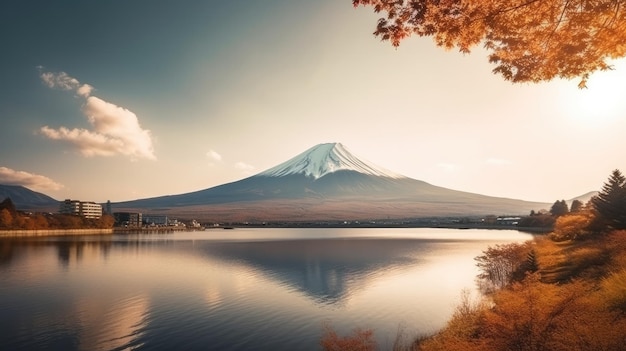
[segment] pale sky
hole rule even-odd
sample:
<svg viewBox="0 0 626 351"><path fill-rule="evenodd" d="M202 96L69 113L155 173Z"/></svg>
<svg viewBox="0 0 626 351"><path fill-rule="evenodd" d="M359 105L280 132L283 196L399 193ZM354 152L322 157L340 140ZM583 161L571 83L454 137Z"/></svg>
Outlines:
<svg viewBox="0 0 626 351"><path fill-rule="evenodd" d="M273 167L319 143L340 142L360 158L395 172L439 186L488 195L547 202L574 197L600 188L614 168L626 172L626 62L616 61L614 71L593 75L586 90L578 90L576 80L514 85L492 74L485 52L479 48L468 55L436 48L430 38L411 38L396 49L372 35L378 16L369 8L354 9L350 1L251 0L170 2L142 0L80 1L10 0L0 3L0 77L0 184L23 185L58 199L70 198L86 201L118 201L189 192L239 180Z"/></svg>

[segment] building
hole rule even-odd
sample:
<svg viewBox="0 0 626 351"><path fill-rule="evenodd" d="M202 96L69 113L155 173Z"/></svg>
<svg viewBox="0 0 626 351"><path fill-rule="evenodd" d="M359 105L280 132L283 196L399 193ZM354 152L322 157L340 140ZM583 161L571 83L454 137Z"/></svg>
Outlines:
<svg viewBox="0 0 626 351"><path fill-rule="evenodd" d="M168 217L165 215L146 215L144 216L143 217L143 222L145 225L152 226L168 226L169 224Z"/></svg>
<svg viewBox="0 0 626 351"><path fill-rule="evenodd" d="M115 226L127 227L134 228L142 228L142 213L126 212L113 212L113 216L115 220Z"/></svg>
<svg viewBox="0 0 626 351"><path fill-rule="evenodd" d="M77 200L67 199L60 203L59 213L64 214L75 215L80 216L86 218L100 218L102 215L102 206L94 202L85 202Z"/></svg>
<svg viewBox="0 0 626 351"><path fill-rule="evenodd" d="M60 203L59 213L64 214L76 215L80 215L80 201L76 200L67 199Z"/></svg>

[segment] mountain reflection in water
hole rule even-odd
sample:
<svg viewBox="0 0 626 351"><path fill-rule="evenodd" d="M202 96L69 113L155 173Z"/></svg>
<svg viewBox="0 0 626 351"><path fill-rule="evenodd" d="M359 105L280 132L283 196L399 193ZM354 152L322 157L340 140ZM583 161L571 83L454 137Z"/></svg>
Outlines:
<svg viewBox="0 0 626 351"><path fill-rule="evenodd" d="M371 230L345 229L330 231L272 229L213 231L191 233L90 237L37 238L30 240L0 240L0 350L113 350L134 349L157 350L270 350L283 349L318 350L323 321L330 320L337 331L347 332L356 327L373 328L383 350L401 322L418 333L427 333L441 327L448 319L462 288L473 288L476 269L473 258L490 244L524 240L531 237L517 232L431 231L424 229Z"/></svg>
<svg viewBox="0 0 626 351"><path fill-rule="evenodd" d="M420 253L429 250L429 243L412 240L354 239L323 239L317 240L269 241L239 243L239 242L221 243L206 245L203 249L207 255L223 260L239 262L260 271L268 277L294 289L301 291L318 303L334 304L348 298L351 293L364 287L368 281L383 273L410 267L420 260Z"/></svg>

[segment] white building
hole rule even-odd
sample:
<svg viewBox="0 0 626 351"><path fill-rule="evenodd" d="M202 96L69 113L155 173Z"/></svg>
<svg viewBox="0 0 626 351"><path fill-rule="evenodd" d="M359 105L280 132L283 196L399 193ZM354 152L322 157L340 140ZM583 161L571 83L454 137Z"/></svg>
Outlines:
<svg viewBox="0 0 626 351"><path fill-rule="evenodd" d="M100 218L102 215L102 206L93 202L84 202L77 200L67 199L60 203L59 213L63 214L67 214L81 216L87 218Z"/></svg>

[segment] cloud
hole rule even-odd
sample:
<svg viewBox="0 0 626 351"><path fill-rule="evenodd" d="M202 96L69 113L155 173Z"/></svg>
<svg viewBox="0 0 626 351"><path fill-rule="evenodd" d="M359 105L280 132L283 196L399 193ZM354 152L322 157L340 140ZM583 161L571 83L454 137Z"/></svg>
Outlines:
<svg viewBox="0 0 626 351"><path fill-rule="evenodd" d="M84 97L88 97L92 93L93 89L92 85L84 84L82 85L76 89L77 94Z"/></svg>
<svg viewBox="0 0 626 351"><path fill-rule="evenodd" d="M235 164L235 168L239 169L244 174L251 174L255 168L254 166L247 164L243 162L238 162Z"/></svg>
<svg viewBox="0 0 626 351"><path fill-rule="evenodd" d="M79 147L80 153L87 157L96 156L112 156L121 153L126 153L123 142L119 140L108 138L107 136L89 131L84 129L69 129L61 126L59 129L53 129L47 126L45 126L40 129L41 134L53 140L62 140Z"/></svg>
<svg viewBox="0 0 626 351"><path fill-rule="evenodd" d="M80 87L80 83L76 78L70 77L67 73L63 72L56 73L50 72L41 72L40 76L44 84L51 88L55 88L63 90L75 90Z"/></svg>
<svg viewBox="0 0 626 351"><path fill-rule="evenodd" d="M22 171L18 171L4 167L0 167L0 184L7 185L17 185L41 191L51 190L55 191L63 188L63 185L55 182L51 179L47 177Z"/></svg>
<svg viewBox="0 0 626 351"><path fill-rule="evenodd" d="M151 131L142 129L136 115L129 110L91 95L94 89L91 85L81 83L64 72L56 73L44 72L40 74L42 80L48 87L64 90L74 90L81 97L86 100L81 110L92 126L92 130L62 127L56 129L46 126L40 128L40 133L50 139L64 141L78 148L79 152L86 157L124 155L136 158L156 159L154 152Z"/></svg>
<svg viewBox="0 0 626 351"><path fill-rule="evenodd" d="M206 154L207 158L208 158L211 160L217 161L221 161L222 160L222 156L220 154L213 150L209 150Z"/></svg>

